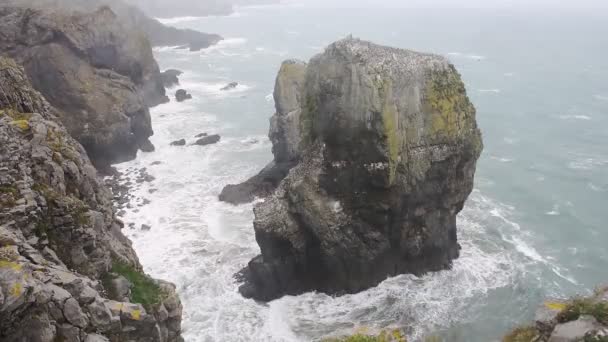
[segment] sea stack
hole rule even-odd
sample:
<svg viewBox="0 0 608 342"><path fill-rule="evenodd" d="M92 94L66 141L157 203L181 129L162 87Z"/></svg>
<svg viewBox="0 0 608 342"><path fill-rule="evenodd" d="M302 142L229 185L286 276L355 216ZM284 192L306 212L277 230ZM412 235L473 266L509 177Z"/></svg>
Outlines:
<svg viewBox="0 0 608 342"><path fill-rule="evenodd" d="M449 268L459 253L456 219L473 187L476 162L483 148L481 134L476 124L475 109L469 99L459 74L446 57L381 46L354 38L347 38L330 45L307 64L295 61L285 62L280 70L274 95L277 113L271 120L271 137L275 159L266 170L282 165L287 168L273 193L255 207L255 235L261 251L239 275L245 282L239 290L244 296L266 301L288 294L293 295L312 290L333 294L354 293L376 285L388 277L405 273L421 274ZM250 179L248 189L255 191L256 185Z"/></svg>

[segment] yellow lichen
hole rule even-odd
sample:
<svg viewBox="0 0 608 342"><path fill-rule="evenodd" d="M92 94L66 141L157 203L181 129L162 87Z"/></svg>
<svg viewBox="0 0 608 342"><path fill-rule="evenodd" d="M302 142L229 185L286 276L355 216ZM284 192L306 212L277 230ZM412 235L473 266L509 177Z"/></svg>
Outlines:
<svg viewBox="0 0 608 342"><path fill-rule="evenodd" d="M29 130L30 128L29 122L26 120L15 120L11 122L11 125L15 126L20 129L24 131Z"/></svg>
<svg viewBox="0 0 608 342"><path fill-rule="evenodd" d="M544 303L545 307L546 307L551 310L561 311L567 308L567 304L566 303L552 302L546 302Z"/></svg>
<svg viewBox="0 0 608 342"><path fill-rule="evenodd" d="M10 291L11 295L15 297L19 297L22 293L23 289L23 287L21 283L16 283L11 287Z"/></svg>
<svg viewBox="0 0 608 342"><path fill-rule="evenodd" d="M15 270L13 271L18 271L22 270L22 265L18 263L10 261L4 260L0 260L0 268L9 268Z"/></svg>
<svg viewBox="0 0 608 342"><path fill-rule="evenodd" d="M135 320L140 320L141 316L141 310L133 310L131 313L131 318Z"/></svg>

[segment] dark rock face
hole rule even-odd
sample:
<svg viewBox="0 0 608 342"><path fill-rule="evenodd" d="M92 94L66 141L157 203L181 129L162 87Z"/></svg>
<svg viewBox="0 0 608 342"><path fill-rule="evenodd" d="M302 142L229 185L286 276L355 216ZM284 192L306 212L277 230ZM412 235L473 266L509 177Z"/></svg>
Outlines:
<svg viewBox="0 0 608 342"><path fill-rule="evenodd" d="M220 90L224 91L228 91L229 90L234 89L238 86L238 82L232 82L228 84L220 89Z"/></svg>
<svg viewBox="0 0 608 342"><path fill-rule="evenodd" d="M148 40L141 34L127 32L109 8L103 7L93 13L69 15L60 11L49 11L12 7L0 7L0 53L13 57L24 65L26 72L34 87L43 94L52 105L59 110L60 118L72 136L84 146L95 165L101 168L109 164L134 158L139 148L150 149L149 137L153 134L148 106L161 102L166 99L157 64L154 59Z"/></svg>
<svg viewBox="0 0 608 342"><path fill-rule="evenodd" d="M161 73L161 77L162 79L163 85L167 88L177 85L179 85L179 80L178 75L179 77L182 73L181 71L174 69L169 69Z"/></svg>
<svg viewBox="0 0 608 342"><path fill-rule="evenodd" d="M195 145L203 146L207 145L214 144L220 141L221 138L220 135L214 134L215 135L211 135L205 136L197 140L194 144Z"/></svg>
<svg viewBox="0 0 608 342"><path fill-rule="evenodd" d="M0 57L0 341L148 341L171 342L180 341L181 304L172 284L152 279L145 275L130 242L121 232L122 222L117 219L113 211L112 194L101 182L84 149L68 132L53 113L56 112L42 96L32 88L22 69L11 60ZM127 269L159 294L154 303L131 303L131 285L113 273L117 263Z"/></svg>
<svg viewBox="0 0 608 342"><path fill-rule="evenodd" d="M305 80L306 64L300 61L288 60L282 64L275 82L274 94L276 112L270 120L269 137L273 144L272 151L275 159L259 173L241 184L232 184L225 186L218 199L233 204L241 204L253 201L257 197L266 197L272 193L294 165L298 162L300 154L300 144L301 140L300 133L301 97Z"/></svg>
<svg viewBox="0 0 608 342"><path fill-rule="evenodd" d="M187 91L183 89L176 90L175 97L178 102L182 102L189 99L192 99L192 95L188 93L187 92Z"/></svg>
<svg viewBox="0 0 608 342"><path fill-rule="evenodd" d="M184 139L179 139L181 140L174 141L169 144L172 146L185 146L186 144L186 140Z"/></svg>
<svg viewBox="0 0 608 342"><path fill-rule="evenodd" d="M307 64L290 62L282 66L279 78L286 87L279 87L275 95L277 114L272 121L271 136L275 158L296 163L271 196L255 206L254 228L261 255L253 259L240 275L245 282L239 290L244 296L262 300L313 290L336 294L357 292L378 284L389 276L405 273L419 274L449 268L453 259L458 257L460 248L457 242L456 217L472 189L476 162L482 150L481 135L475 120L475 109L467 97L464 85L454 67L444 57L379 46L365 41L349 38L331 45Z"/></svg>

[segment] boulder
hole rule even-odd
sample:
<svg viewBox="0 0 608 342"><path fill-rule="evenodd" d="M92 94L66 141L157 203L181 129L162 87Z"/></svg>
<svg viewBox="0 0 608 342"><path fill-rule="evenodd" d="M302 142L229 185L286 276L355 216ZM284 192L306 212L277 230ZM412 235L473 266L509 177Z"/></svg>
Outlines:
<svg viewBox="0 0 608 342"><path fill-rule="evenodd" d="M450 268L452 262L459 254L456 219L473 187L476 162L483 148L481 134L476 123L474 107L467 97L464 85L454 66L441 56L381 46L350 37L330 45L324 52L312 58L308 64L289 62L281 67L277 81L280 85L275 93L277 112L271 136L275 161L285 161L291 168L272 194L254 207L254 230L261 251L238 276L244 283L239 290L244 296L260 300L271 300L286 294L297 294L312 290L333 294L354 293L376 285L388 277L405 273L421 274Z"/></svg>
<svg viewBox="0 0 608 342"><path fill-rule="evenodd" d="M220 90L224 91L228 91L229 90L234 89L238 86L238 82L232 82L228 84L220 89Z"/></svg>
<svg viewBox="0 0 608 342"><path fill-rule="evenodd" d="M186 144L186 140L184 139L179 139L181 140L174 141L170 143L170 146L185 146Z"/></svg>
<svg viewBox="0 0 608 342"><path fill-rule="evenodd" d="M199 133L201 134L198 134L194 137L197 138L205 137L209 134L205 133Z"/></svg>
<svg viewBox="0 0 608 342"><path fill-rule="evenodd" d="M195 145L203 146L207 145L214 144L220 141L221 138L220 135L215 134L213 135L205 136L197 140L194 144Z"/></svg>
<svg viewBox="0 0 608 342"><path fill-rule="evenodd" d="M182 89L178 89L175 94L175 97L178 102L182 102L189 99L192 99L192 95L188 93L187 92L186 90Z"/></svg>
<svg viewBox="0 0 608 342"><path fill-rule="evenodd" d="M587 336L594 335L597 330L602 328L601 326L593 316L581 316L578 320L556 325L548 341L549 342L575 342L582 341Z"/></svg>

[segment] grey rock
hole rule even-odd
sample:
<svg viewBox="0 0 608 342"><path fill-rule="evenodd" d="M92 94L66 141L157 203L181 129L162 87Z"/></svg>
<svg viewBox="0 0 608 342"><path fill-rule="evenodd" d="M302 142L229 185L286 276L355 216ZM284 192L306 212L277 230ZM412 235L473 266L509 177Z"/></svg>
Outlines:
<svg viewBox="0 0 608 342"><path fill-rule="evenodd" d="M194 137L197 138L205 137L209 134L205 133L199 133L201 134L198 134Z"/></svg>
<svg viewBox="0 0 608 342"><path fill-rule="evenodd" d="M109 342L109 339L101 335L95 334L88 334L85 339L84 342Z"/></svg>
<svg viewBox="0 0 608 342"><path fill-rule="evenodd" d="M166 88L171 87L177 85L179 85L179 80L178 75L179 77L182 73L181 71L174 69L169 69L161 73L161 77L163 84Z"/></svg>
<svg viewBox="0 0 608 342"><path fill-rule="evenodd" d="M284 63L277 78L275 97L277 112L271 131L276 166L285 161L291 169L272 194L254 207L254 228L261 251L238 276L244 283L240 289L244 296L260 300L270 300L286 294L296 294L313 290L334 294L354 293L376 285L388 277L405 273L422 274L449 268L461 249L457 241L456 216L472 190L476 163L484 145L475 118L475 109L469 100L459 74L445 57L382 46L348 37L331 45L324 52L312 58L308 64L292 61Z"/></svg>
<svg viewBox="0 0 608 342"><path fill-rule="evenodd" d="M148 225L144 224L142 224L141 229L142 230L147 231L151 230L152 227Z"/></svg>
<svg viewBox="0 0 608 342"><path fill-rule="evenodd" d="M111 280L111 284L113 292L117 298L123 301L128 301L131 293L131 289L133 286L124 276L119 276Z"/></svg>
<svg viewBox="0 0 608 342"><path fill-rule="evenodd" d="M214 144L220 141L221 138L220 135L215 134L213 135L209 135L201 138L197 140L194 144L195 145L204 146L212 144Z"/></svg>
<svg viewBox="0 0 608 342"><path fill-rule="evenodd" d="M73 298L70 298L65 301L63 308L63 312L66 319L69 323L80 328L85 328L88 324L88 320L86 315L82 311L77 300Z"/></svg>
<svg viewBox="0 0 608 342"><path fill-rule="evenodd" d="M172 146L185 146L186 144L186 140L184 139L179 139L181 140L174 141L169 144Z"/></svg>
<svg viewBox="0 0 608 342"><path fill-rule="evenodd" d="M178 102L182 102L189 99L192 99L192 95L188 93L187 92L186 90L182 89L178 89L175 94L175 97Z"/></svg>
<svg viewBox="0 0 608 342"><path fill-rule="evenodd" d="M576 342L581 341L587 334L592 333L601 328L601 327L595 318L591 316L581 316L578 320L556 325L548 341L549 342Z"/></svg>

